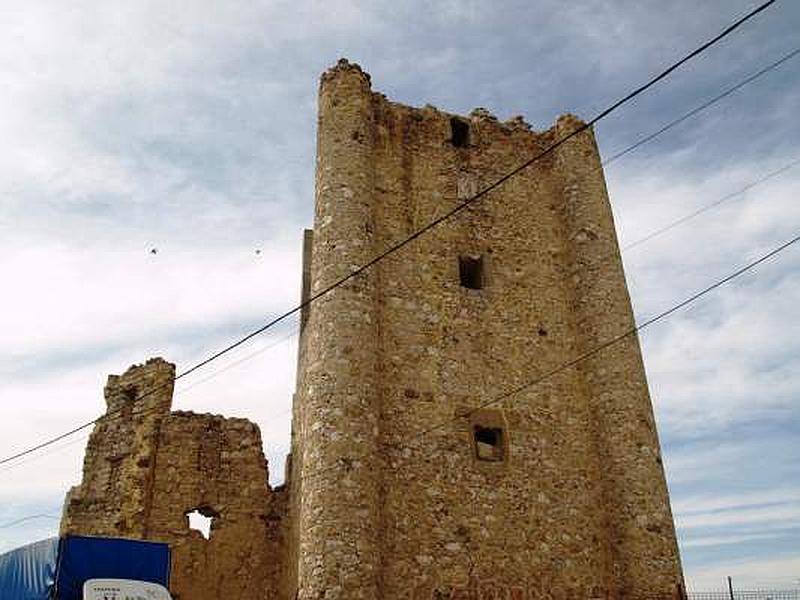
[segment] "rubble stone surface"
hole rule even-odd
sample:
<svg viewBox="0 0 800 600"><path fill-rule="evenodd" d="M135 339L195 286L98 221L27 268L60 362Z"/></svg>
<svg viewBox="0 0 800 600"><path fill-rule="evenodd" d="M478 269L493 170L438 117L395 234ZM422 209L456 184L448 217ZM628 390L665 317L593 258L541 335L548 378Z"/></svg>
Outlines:
<svg viewBox="0 0 800 600"><path fill-rule="evenodd" d="M172 552L171 590L176 600L200 600L260 598L276 598L280 571L280 511L285 504L280 493L270 490L259 427L244 419L227 419L217 415L170 412L175 366L160 359L151 359L144 365L134 366L121 376L110 376L106 387L107 413L94 428L87 447L82 484L68 492L61 528L63 533L144 539L169 543ZM212 520L209 540L201 532L189 528L187 513L197 510Z"/></svg>
<svg viewBox="0 0 800 600"><path fill-rule="evenodd" d="M562 366L631 330L634 323L594 133L569 114L545 131L533 131L521 118L503 123L483 108L463 116L395 104L372 90L370 78L356 65L342 61L323 75L320 87L315 217L307 275L312 296L445 214L457 213L312 304L304 314L294 420L290 544L298 566L289 591L300 599L613 598L658 600L677 597L683 580L657 436L637 337L633 334L571 367ZM542 157L496 187L492 185L537 154ZM463 204L490 186L494 187L475 201Z"/></svg>

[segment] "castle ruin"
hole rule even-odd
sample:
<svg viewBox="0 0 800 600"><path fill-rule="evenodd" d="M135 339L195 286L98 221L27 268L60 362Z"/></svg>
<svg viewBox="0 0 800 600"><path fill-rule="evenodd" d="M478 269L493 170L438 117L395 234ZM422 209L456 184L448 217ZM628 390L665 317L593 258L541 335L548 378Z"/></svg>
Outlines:
<svg viewBox="0 0 800 600"><path fill-rule="evenodd" d="M179 600L249 599L310 600L500 600L571 599L674 600L682 597L682 572L651 405L637 338L633 334L565 369L565 364L632 329L634 323L597 147L591 130L586 129L484 197L305 308L302 316L297 386L292 419L292 447L284 486L270 488L258 427L244 420L170 411L174 367L158 358L109 380L106 390L109 417L98 421L87 448L83 482L67 496L61 532L129 537L170 542L173 554L172 591ZM547 131L535 132L519 118L502 123L482 109L465 117L395 104L371 89L370 77L344 60L321 76L314 230L304 237L303 299L308 299L583 125L573 116L562 117ZM185 515L193 509L214 517L211 540L188 528Z"/></svg>

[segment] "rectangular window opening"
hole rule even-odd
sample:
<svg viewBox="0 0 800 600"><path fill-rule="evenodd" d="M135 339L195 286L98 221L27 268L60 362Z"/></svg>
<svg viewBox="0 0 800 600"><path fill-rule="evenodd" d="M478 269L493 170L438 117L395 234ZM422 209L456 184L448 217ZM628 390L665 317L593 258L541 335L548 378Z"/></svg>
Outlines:
<svg viewBox="0 0 800 600"><path fill-rule="evenodd" d="M474 426L474 437L476 456L478 460L501 462L504 458L504 451L503 430L498 428Z"/></svg>
<svg viewBox="0 0 800 600"><path fill-rule="evenodd" d="M467 256L461 256L459 259L459 273L461 286L470 289L481 290L484 286L484 268L482 256L475 257Z"/></svg>
<svg viewBox="0 0 800 600"><path fill-rule="evenodd" d="M467 147L469 144L469 124L465 121L456 117L450 117L451 137L451 142L454 147Z"/></svg>

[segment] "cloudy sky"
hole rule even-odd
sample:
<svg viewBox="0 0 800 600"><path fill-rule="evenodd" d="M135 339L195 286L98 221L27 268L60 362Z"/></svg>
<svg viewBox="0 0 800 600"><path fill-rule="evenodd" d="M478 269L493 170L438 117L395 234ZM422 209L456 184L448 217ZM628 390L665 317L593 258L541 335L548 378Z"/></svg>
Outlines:
<svg viewBox="0 0 800 600"><path fill-rule="evenodd" d="M0 281L0 457L8 455L102 413L104 377L157 354L185 368L298 301L301 230L311 224L317 83L320 72L345 55L372 74L374 88L401 102L462 113L484 106L503 120L519 113L540 130L568 111L587 119L752 8L754 0L654 0L362 2L352 0L113 2L64 3L29 0L0 6ZM800 583L800 401L799 246L641 335L688 582L695 589L719 588L727 574L740 586L792 587ZM800 57L795 58L606 168L617 227L623 246L800 159ZM664 235L625 251L626 270L637 318L642 321L800 232L800 165L793 166ZM800 46L800 2L783 0L645 95L597 125L602 154L606 158ZM296 348L295 323L288 323L179 383L175 407L249 417L261 425L274 483L280 481L287 445ZM78 481L86 434L81 434L0 469L0 552L54 534L64 492Z"/></svg>

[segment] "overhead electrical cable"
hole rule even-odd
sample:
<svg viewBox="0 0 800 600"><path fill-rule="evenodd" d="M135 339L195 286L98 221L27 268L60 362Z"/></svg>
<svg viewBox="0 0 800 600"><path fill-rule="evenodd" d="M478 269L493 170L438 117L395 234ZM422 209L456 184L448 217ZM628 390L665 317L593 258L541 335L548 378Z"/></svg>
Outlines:
<svg viewBox="0 0 800 600"><path fill-rule="evenodd" d="M768 0L739 19L715 36L634 90L611 105L567 135L559 139L540 152L524 162L455 207L427 224L399 242L395 243L372 259L311 296L303 302L275 318L226 347L218 351L181 373L176 379L188 375L243 344L306 307L310 304L358 276L440 224L448 220L507 181L536 162L547 156L568 141L590 128L599 121L661 81L683 65L699 55L737 29L746 22L773 4L777 0Z"/></svg>
<svg viewBox="0 0 800 600"><path fill-rule="evenodd" d="M800 53L800 47L789 53L778 60L754 73L738 83L665 125L659 129L639 140L635 143L616 153L602 162L602 166L607 166L620 158L652 140L686 120L708 108L755 80L793 58Z"/></svg>
<svg viewBox="0 0 800 600"><path fill-rule="evenodd" d="M96 418L81 425L56 436L26 451L21 452L16 455L0 460L1 465L11 462L70 437L102 421L109 421L125 413L121 408L117 410L108 412ZM219 370L215 375L223 372L237 365L238 363L251 358L282 343L295 335L296 331L293 331L290 335L283 338L276 343L260 349L245 357ZM150 396L174 383L180 377L176 377L167 384L158 385L137 396L136 401ZM209 377L175 392L176 395L184 392L191 388L206 382ZM58 448L66 447L75 442L71 442ZM8 469L0 469L1 472Z"/></svg>
<svg viewBox="0 0 800 600"><path fill-rule="evenodd" d="M0 466L0 473L13 470L44 459L51 455L62 451L74 445L88 440L90 436L90 431L83 434L72 438L60 444L54 444L50 446L45 450L39 453L29 455L11 463Z"/></svg>
<svg viewBox="0 0 800 600"><path fill-rule="evenodd" d="M567 135L559 139L535 155L445 213L427 224L404 239L392 245L369 261L312 295L300 304L276 317L222 349L212 354L176 376L174 382L202 368L290 317L347 282L363 273L392 254L403 248L432 229L456 215L506 182L536 162L547 156L573 138L587 130L604 118L660 82L683 65L701 54L776 2L776 0L768 0L755 8L727 27L721 32L692 51L637 88L618 100ZM0 459L0 465L7 463L45 447L94 425L102 419L114 413L108 413L19 452ZM153 394L158 388L154 388L144 394Z"/></svg>
<svg viewBox="0 0 800 600"><path fill-rule="evenodd" d="M658 322L663 320L751 270L774 257L800 241L800 234L776 247L740 268L645 321L628 329L567 361L562 363L540 375L491 398L468 410L463 411L450 418L444 419L429 427L416 432L408 432L406 439L411 438L423 437L439 429L445 428L455 421L466 418L478 411L500 403L528 389L536 386L602 352ZM336 464L320 468L302 476L309 478L336 469L342 468L344 464ZM399 449L410 448L406 445L383 442L381 446Z"/></svg>
<svg viewBox="0 0 800 600"><path fill-rule="evenodd" d="M740 268L665 310L639 324L634 326L570 360L546 372L542 375L526 382L483 403L459 415L459 417L468 416L476 411L498 403L542 382L592 357L677 312L717 289L779 254L800 240L800 234L764 254ZM419 432L423 435L443 426L450 421L445 421Z"/></svg>
<svg viewBox="0 0 800 600"><path fill-rule="evenodd" d="M55 515L49 514L36 514L23 517L18 519L4 524L0 524L0 529L11 528L9 527L15 526L28 521L39 519L51 519L58 520L61 518Z"/></svg>
<svg viewBox="0 0 800 600"><path fill-rule="evenodd" d="M645 243L728 201L800 164L800 157L736 190L692 212L669 223L622 247L620 251L623 254L629 250ZM221 374L279 345L299 333L299 328L294 328L289 334L276 342L243 357L229 364L204 378L185 387L175 391L175 395L181 394L216 377ZM103 414L94 423L101 420L109 421L121 415L120 411ZM141 399L163 388L158 386L137 398ZM604 260L614 256L616 252L612 252L599 259ZM71 442L58 447L54 450L60 450L76 442ZM0 473L13 467L7 467L0 469ZM88 435L78 439L77 441L85 440ZM286 414L292 411L286 410L279 414ZM64 437L72 434L68 433ZM18 464L27 464L23 462Z"/></svg>
<svg viewBox="0 0 800 600"><path fill-rule="evenodd" d="M722 205L728 201L773 178L800 164L800 158L797 158L780 168L771 172L733 192L729 193L715 201L705 205L700 208L674 220L667 224L625 245L621 248L621 252L625 252L635 247L639 246L696 217Z"/></svg>
<svg viewBox="0 0 800 600"><path fill-rule="evenodd" d="M282 344L297 335L300 330L299 326L293 328L289 333L272 344L268 345L240 358L228 364L207 376L176 391L176 395L180 393L184 393L215 378L221 374L234 368Z"/></svg>

